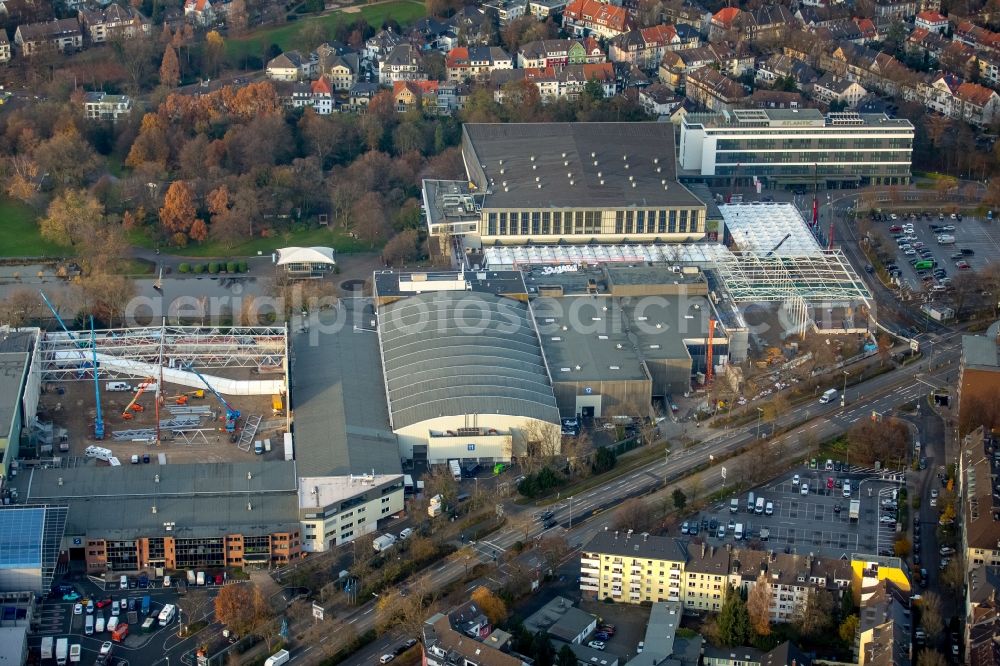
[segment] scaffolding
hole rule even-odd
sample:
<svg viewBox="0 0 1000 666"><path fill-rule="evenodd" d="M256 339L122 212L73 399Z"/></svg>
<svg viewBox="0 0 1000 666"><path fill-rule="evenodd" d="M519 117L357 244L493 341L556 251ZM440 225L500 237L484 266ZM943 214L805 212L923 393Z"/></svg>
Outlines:
<svg viewBox="0 0 1000 666"><path fill-rule="evenodd" d="M728 293L735 302L775 302L798 298L808 303L825 302L864 301L867 305L872 297L866 285L839 249L806 255L767 255L754 252L737 252L719 260L716 265Z"/></svg>
<svg viewBox="0 0 1000 666"><path fill-rule="evenodd" d="M181 370L191 363L200 368L249 368L256 372L285 367L286 340L287 332L285 326L263 327L236 327L163 326L157 327L122 328L95 331L96 352L100 359L97 371L102 379L149 376L139 371L140 363ZM83 364L78 349L79 342L65 333L45 333L41 340L38 369L43 381L93 380L91 363ZM129 364L135 364L136 372L128 371Z"/></svg>

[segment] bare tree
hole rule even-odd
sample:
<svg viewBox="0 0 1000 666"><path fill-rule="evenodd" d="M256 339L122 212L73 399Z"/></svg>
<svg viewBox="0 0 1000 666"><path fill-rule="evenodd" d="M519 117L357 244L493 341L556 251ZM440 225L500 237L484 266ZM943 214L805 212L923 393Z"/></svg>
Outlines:
<svg viewBox="0 0 1000 666"><path fill-rule="evenodd" d="M921 625L925 630L931 639L936 639L940 636L944 628L943 606L941 598L935 591L926 591L920 604L921 618Z"/></svg>
<svg viewBox="0 0 1000 666"><path fill-rule="evenodd" d="M648 531L652 525L652 515L649 509L641 499L637 498L630 498L620 505L616 511L614 523L615 529L626 530L631 529L637 532L641 532Z"/></svg>

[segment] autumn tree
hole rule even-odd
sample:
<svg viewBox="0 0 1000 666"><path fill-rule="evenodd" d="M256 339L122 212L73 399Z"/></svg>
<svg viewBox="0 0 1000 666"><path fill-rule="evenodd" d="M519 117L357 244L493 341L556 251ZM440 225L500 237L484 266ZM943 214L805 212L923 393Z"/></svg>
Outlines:
<svg viewBox="0 0 1000 666"><path fill-rule="evenodd" d="M166 169L167 163L170 157L170 147L167 135L167 126L165 121L160 115L153 113L147 113L142 117L139 133L133 142L125 161L126 166L135 168L147 163L155 164L161 170Z"/></svg>
<svg viewBox="0 0 1000 666"><path fill-rule="evenodd" d="M33 156L40 173L47 173L52 181L63 187L79 187L85 184L91 175L100 167L101 161L94 150L73 125L62 126L49 140L38 143Z"/></svg>
<svg viewBox="0 0 1000 666"><path fill-rule="evenodd" d="M69 189L54 198L48 207L47 214L41 221L41 234L45 239L64 246L77 247L84 245L91 239L103 223L105 209L98 200L84 190Z"/></svg>
<svg viewBox="0 0 1000 666"><path fill-rule="evenodd" d="M230 33L237 36L243 34L247 29L249 25L249 15L246 0L233 0L227 15L227 27Z"/></svg>
<svg viewBox="0 0 1000 666"><path fill-rule="evenodd" d="M851 614L846 617L840 625L838 629L838 634L841 640L846 644L853 645L859 624L859 619L857 615Z"/></svg>
<svg viewBox="0 0 1000 666"><path fill-rule="evenodd" d="M207 226L203 220L199 218L194 221L188 233L190 239L198 242L202 242L206 240L208 236L208 230Z"/></svg>
<svg viewBox="0 0 1000 666"><path fill-rule="evenodd" d="M480 609L487 617L493 626L497 626L508 618L508 610L505 602L485 586L479 586L471 593L471 600L478 605Z"/></svg>
<svg viewBox="0 0 1000 666"><path fill-rule="evenodd" d="M944 610L941 597L935 591L927 591L923 595L920 605L920 617L921 625L932 640L936 640L941 634L944 629L945 623Z"/></svg>
<svg viewBox="0 0 1000 666"><path fill-rule="evenodd" d="M917 653L916 666L945 666L949 663L945 656L934 650L926 648Z"/></svg>
<svg viewBox="0 0 1000 666"><path fill-rule="evenodd" d="M749 592L746 606L751 626L756 635L763 637L771 634L770 619L772 592L771 584L768 577L762 573L755 582Z"/></svg>
<svg viewBox="0 0 1000 666"><path fill-rule="evenodd" d="M27 324L39 318L48 312L41 300L37 291L33 289L16 289L0 302L0 321L13 327L19 327Z"/></svg>
<svg viewBox="0 0 1000 666"><path fill-rule="evenodd" d="M897 419L888 418L877 422L866 419L858 422L847 432L851 458L859 464L872 464L879 460L883 465L893 464L905 457L911 433L905 423Z"/></svg>
<svg viewBox="0 0 1000 666"><path fill-rule="evenodd" d="M167 88L175 88L179 84L180 78L180 66L176 51L172 44L167 44L161 61L160 72L160 84Z"/></svg>
<svg viewBox="0 0 1000 666"><path fill-rule="evenodd" d="M614 515L614 528L617 530L633 530L637 532L641 532L648 531L652 525L652 514L640 498L629 498L620 504Z"/></svg>
<svg viewBox="0 0 1000 666"><path fill-rule="evenodd" d="M12 198L27 202L36 196L37 192L36 182L39 173L37 164L29 155L19 151L19 152L5 159L3 165L4 184L5 193Z"/></svg>
<svg viewBox="0 0 1000 666"><path fill-rule="evenodd" d="M368 243L371 249L377 243L384 240L388 232L388 225L385 211L381 197L376 192L368 192L359 198L351 208L351 225L357 237Z"/></svg>
<svg viewBox="0 0 1000 666"><path fill-rule="evenodd" d="M251 583L224 586L215 598L214 605L216 619L240 636L249 635L260 635L264 628L275 616L274 612L268 603L260 589Z"/></svg>
<svg viewBox="0 0 1000 666"><path fill-rule="evenodd" d="M172 182L165 195L163 207L159 211L160 220L165 230L173 234L187 234L196 219L196 209L193 190L186 181L179 180Z"/></svg>
<svg viewBox="0 0 1000 666"><path fill-rule="evenodd" d="M219 31L213 30L206 34L204 43L204 47L202 55L203 59L203 70L213 75L217 75L218 70L225 47L225 42Z"/></svg>
<svg viewBox="0 0 1000 666"><path fill-rule="evenodd" d="M405 635L419 635L428 614L428 610L436 598L436 592L424 579L420 579L408 587L408 591L404 594L397 589L382 593L376 605L377 623L384 630L392 628L399 628Z"/></svg>
<svg viewBox="0 0 1000 666"><path fill-rule="evenodd" d="M80 283L87 310L110 326L114 326L116 321L122 321L128 304L138 293L138 289L134 281L127 276L114 274L101 271L95 271L83 277Z"/></svg>
<svg viewBox="0 0 1000 666"><path fill-rule="evenodd" d="M897 557L906 558L910 553L912 549L912 544L909 539L904 536L900 536L894 543L894 552Z"/></svg>
<svg viewBox="0 0 1000 666"><path fill-rule="evenodd" d="M801 633L806 636L815 637L819 636L830 627L833 617L833 611L835 607L835 602L831 593L825 589L811 588L805 602L797 611L796 623Z"/></svg>

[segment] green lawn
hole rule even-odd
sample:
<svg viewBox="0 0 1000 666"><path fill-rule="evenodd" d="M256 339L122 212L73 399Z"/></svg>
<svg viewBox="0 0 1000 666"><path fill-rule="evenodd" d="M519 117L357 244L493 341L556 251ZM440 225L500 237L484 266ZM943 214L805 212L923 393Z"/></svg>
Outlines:
<svg viewBox="0 0 1000 666"><path fill-rule="evenodd" d="M338 252L348 253L370 251L368 245L349 236L343 231L319 227L298 232L288 232L268 238L258 238L240 244L230 249L211 241L201 244L192 244L185 248L166 247L161 250L168 254L187 257L236 257L255 256L259 252L268 255L278 248L293 246L307 247L312 246L325 246L334 248ZM129 235L129 239L133 244L148 248L155 248L155 242L144 234L134 232Z"/></svg>
<svg viewBox="0 0 1000 666"><path fill-rule="evenodd" d="M29 206L20 202L7 199L0 199L0 257L41 257L64 256L68 253L66 248L42 239L37 221L37 213Z"/></svg>
<svg viewBox="0 0 1000 666"><path fill-rule="evenodd" d="M229 62L235 66L246 56L255 56L260 57L270 44L276 44L284 50L297 49L296 36L305 24L312 22L320 22L331 36L335 27L344 22L354 22L358 17L366 19L369 24L378 29L386 19L392 18L402 24L407 24L426 15L424 4L415 0L399 0L393 2L361 7L360 11L352 13L339 11L324 15L309 17L280 26L258 30L245 37L230 39L226 41L226 55Z"/></svg>

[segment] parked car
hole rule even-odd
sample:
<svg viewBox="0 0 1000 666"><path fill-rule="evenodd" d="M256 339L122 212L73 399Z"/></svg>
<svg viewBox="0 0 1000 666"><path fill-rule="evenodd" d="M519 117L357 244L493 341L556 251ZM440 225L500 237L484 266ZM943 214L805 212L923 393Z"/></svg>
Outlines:
<svg viewBox="0 0 1000 666"><path fill-rule="evenodd" d="M380 664L386 664L392 661L396 655L387 653L388 654L383 654L380 658Z"/></svg>
<svg viewBox="0 0 1000 666"><path fill-rule="evenodd" d="M803 495L808 495L809 493L809 487L808 483L802 483L800 489L800 494Z"/></svg>
<svg viewBox="0 0 1000 666"><path fill-rule="evenodd" d="M685 535L689 534L689 523L686 521L682 523L681 530L681 534Z"/></svg>
<svg viewBox="0 0 1000 666"><path fill-rule="evenodd" d="M82 615L83 613L83 605L80 603L76 603L73 607L73 614L76 615Z"/></svg>
<svg viewBox="0 0 1000 666"><path fill-rule="evenodd" d="M587 644L590 648L601 651L605 650L605 643L601 641L597 640L592 640Z"/></svg>

